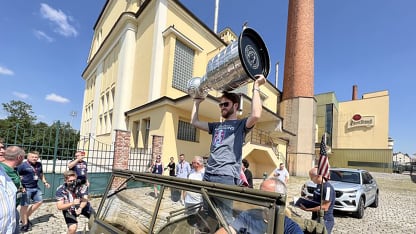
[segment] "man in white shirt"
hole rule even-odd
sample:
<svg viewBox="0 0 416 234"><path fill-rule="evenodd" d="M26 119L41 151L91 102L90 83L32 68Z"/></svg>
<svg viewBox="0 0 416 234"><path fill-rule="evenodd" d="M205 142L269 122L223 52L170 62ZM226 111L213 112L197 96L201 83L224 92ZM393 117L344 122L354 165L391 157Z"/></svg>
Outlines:
<svg viewBox="0 0 416 234"><path fill-rule="evenodd" d="M205 171L205 169L203 159L201 156L195 156L192 161L193 169L191 173L189 174L188 179L198 180L202 181ZM202 195L199 193L192 192L186 191L185 194L185 200L184 198L185 204L185 208L189 208L189 207L197 204L202 203ZM196 209L192 209L191 211L186 213L193 213L197 210Z"/></svg>
<svg viewBox="0 0 416 234"><path fill-rule="evenodd" d="M0 167L0 234L8 234L15 233L16 229L16 222L20 222L16 218L16 193L17 189L13 182L3 169L4 168Z"/></svg>
<svg viewBox="0 0 416 234"><path fill-rule="evenodd" d="M280 165L278 169L277 167L274 171L274 173L273 175L286 184L287 184L289 178L289 174L287 170L284 165L284 163L280 163Z"/></svg>

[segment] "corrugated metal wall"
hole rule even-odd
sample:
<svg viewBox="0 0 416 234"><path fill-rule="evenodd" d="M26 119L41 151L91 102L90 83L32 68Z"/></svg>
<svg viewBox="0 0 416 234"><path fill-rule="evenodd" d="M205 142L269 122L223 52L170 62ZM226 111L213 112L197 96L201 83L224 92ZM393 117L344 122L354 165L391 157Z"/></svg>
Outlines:
<svg viewBox="0 0 416 234"><path fill-rule="evenodd" d="M392 173L392 157L393 153L391 149L332 149L332 153L329 155L329 159L331 167L359 168L374 172L381 172Z"/></svg>

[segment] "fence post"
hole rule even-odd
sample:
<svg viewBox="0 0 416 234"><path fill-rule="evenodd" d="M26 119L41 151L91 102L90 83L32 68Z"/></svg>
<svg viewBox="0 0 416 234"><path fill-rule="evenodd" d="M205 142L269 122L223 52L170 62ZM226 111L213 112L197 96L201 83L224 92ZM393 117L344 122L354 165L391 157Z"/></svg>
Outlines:
<svg viewBox="0 0 416 234"><path fill-rule="evenodd" d="M55 174L56 172L56 164L59 142L60 123L59 119L56 123L56 132L54 146L54 150L53 155L54 153L53 162L52 173Z"/></svg>
<svg viewBox="0 0 416 234"><path fill-rule="evenodd" d="M131 134L129 131L119 130L115 130L115 137L114 150L113 165L113 169L117 169L128 170L128 165L130 150L130 138ZM119 178L115 178L112 182L111 188L112 190L118 188L125 180L126 179Z"/></svg>
<svg viewBox="0 0 416 234"><path fill-rule="evenodd" d="M162 151L163 141L164 137L162 136L152 135L152 160L155 160L158 155L162 156Z"/></svg>

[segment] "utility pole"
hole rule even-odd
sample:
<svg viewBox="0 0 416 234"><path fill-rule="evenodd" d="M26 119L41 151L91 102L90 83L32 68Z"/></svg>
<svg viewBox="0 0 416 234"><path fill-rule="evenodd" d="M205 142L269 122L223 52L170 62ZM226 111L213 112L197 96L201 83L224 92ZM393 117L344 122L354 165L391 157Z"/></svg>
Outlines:
<svg viewBox="0 0 416 234"><path fill-rule="evenodd" d="M70 114L71 118L70 125L72 128L72 123L73 119L77 116L77 112L75 111L71 111Z"/></svg>
<svg viewBox="0 0 416 234"><path fill-rule="evenodd" d="M218 19L219 4L219 0L215 0L215 8L214 23L214 32L217 33Z"/></svg>

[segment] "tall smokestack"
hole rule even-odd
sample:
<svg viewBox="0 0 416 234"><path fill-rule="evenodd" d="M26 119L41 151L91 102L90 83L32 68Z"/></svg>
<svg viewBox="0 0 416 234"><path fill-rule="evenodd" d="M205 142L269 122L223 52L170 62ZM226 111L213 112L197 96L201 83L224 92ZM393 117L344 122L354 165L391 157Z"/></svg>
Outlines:
<svg viewBox="0 0 416 234"><path fill-rule="evenodd" d="M300 97L314 97L314 0L289 0L288 18L287 29L284 71L283 86L283 100L285 100Z"/></svg>
<svg viewBox="0 0 416 234"><path fill-rule="evenodd" d="M357 85L353 85L352 96L352 100L357 100L358 98L358 86Z"/></svg>

